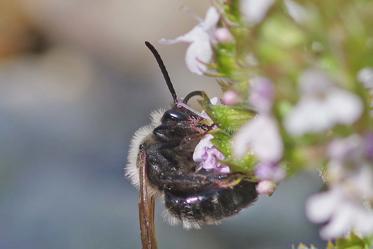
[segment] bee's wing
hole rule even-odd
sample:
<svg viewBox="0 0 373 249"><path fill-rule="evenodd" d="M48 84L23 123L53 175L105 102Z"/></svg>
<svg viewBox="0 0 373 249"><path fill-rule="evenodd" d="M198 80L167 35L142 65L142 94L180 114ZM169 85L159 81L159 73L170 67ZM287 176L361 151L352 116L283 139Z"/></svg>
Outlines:
<svg viewBox="0 0 373 249"><path fill-rule="evenodd" d="M150 195L147 177L146 166L146 154L144 150L140 150L139 155L138 162L137 160L139 171L140 188L139 195L139 218L141 235L142 245L142 249L156 249L157 247L155 235L154 217L155 203L155 195Z"/></svg>

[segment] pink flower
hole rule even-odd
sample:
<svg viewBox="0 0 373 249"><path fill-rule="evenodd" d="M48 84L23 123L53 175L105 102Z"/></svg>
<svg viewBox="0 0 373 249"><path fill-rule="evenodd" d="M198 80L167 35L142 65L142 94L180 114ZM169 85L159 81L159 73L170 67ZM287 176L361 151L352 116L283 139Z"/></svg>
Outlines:
<svg viewBox="0 0 373 249"><path fill-rule="evenodd" d="M186 53L186 58L185 58L188 69L192 72L201 75L207 70L207 65L211 59L213 54L212 45L211 45L213 34L219 20L220 16L216 8L210 7L207 12L205 19L191 30L191 31L174 39L169 40L165 39L160 40L161 43L166 44L173 44L177 43L182 42L190 43Z"/></svg>
<svg viewBox="0 0 373 249"><path fill-rule="evenodd" d="M229 167L220 163L220 161L225 159L224 155L213 145L211 141L214 137L210 134L207 134L197 145L194 152L193 157L193 159L198 165L199 166L197 170L204 169L210 171L212 170L221 173L229 173L230 171Z"/></svg>
<svg viewBox="0 0 373 249"><path fill-rule="evenodd" d="M268 195L268 196L272 195L275 190L277 186L275 182L268 180L264 180L259 182L256 188L257 192L258 193L264 195Z"/></svg>
<svg viewBox="0 0 373 249"><path fill-rule="evenodd" d="M240 102L240 98L238 94L234 91L230 90L228 91L227 91L223 94L222 101L225 105L234 105L239 103Z"/></svg>
<svg viewBox="0 0 373 249"><path fill-rule="evenodd" d="M234 38L230 32L227 28L217 28L215 32L215 37L218 42L224 43L228 43L233 42Z"/></svg>

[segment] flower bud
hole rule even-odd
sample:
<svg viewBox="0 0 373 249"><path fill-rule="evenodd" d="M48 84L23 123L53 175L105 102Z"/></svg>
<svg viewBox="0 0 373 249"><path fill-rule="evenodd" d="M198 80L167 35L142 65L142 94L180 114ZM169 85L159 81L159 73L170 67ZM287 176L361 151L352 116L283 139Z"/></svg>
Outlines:
<svg viewBox="0 0 373 249"><path fill-rule="evenodd" d="M264 180L259 182L256 188L258 194L271 196L275 190L277 185L276 184L275 182L268 180Z"/></svg>
<svg viewBox="0 0 373 249"><path fill-rule="evenodd" d="M222 101L225 105L234 105L239 103L240 101L239 95L235 92L231 90L230 90L228 91L227 91L223 94Z"/></svg>
<svg viewBox="0 0 373 249"><path fill-rule="evenodd" d="M227 28L217 28L215 32L215 37L218 42L225 43L233 42L234 38L230 32Z"/></svg>

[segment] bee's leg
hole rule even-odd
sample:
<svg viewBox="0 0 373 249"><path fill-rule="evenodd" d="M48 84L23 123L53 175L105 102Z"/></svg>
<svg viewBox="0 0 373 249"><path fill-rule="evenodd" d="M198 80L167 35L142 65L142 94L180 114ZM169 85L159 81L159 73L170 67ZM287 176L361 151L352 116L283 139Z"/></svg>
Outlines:
<svg viewBox="0 0 373 249"><path fill-rule="evenodd" d="M140 185L139 208L139 218L141 235L142 247L144 249L157 249L157 245L155 235L154 217L155 201L155 197L149 194L149 190L147 178L146 159L146 154L144 150L140 150L138 161L139 169Z"/></svg>

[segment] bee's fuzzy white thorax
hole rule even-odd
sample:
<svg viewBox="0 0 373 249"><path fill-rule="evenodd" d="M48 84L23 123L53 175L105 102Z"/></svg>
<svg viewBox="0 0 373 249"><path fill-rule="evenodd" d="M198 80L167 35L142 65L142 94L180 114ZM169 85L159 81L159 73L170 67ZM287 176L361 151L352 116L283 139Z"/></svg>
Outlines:
<svg viewBox="0 0 373 249"><path fill-rule="evenodd" d="M162 109L155 110L150 114L151 118L151 124L154 128L160 125L161 123L161 119L164 114L166 111L165 109L161 108Z"/></svg>
<svg viewBox="0 0 373 249"><path fill-rule="evenodd" d="M162 116L165 111L164 109L159 109L151 112L151 124L142 127L137 130L134 135L131 141L129 149L128 157L128 161L125 170L125 175L129 178L131 183L137 187L139 187L140 180L139 177L139 169L137 164L139 151L139 147L146 139L150 135L151 135L154 128L160 125Z"/></svg>

